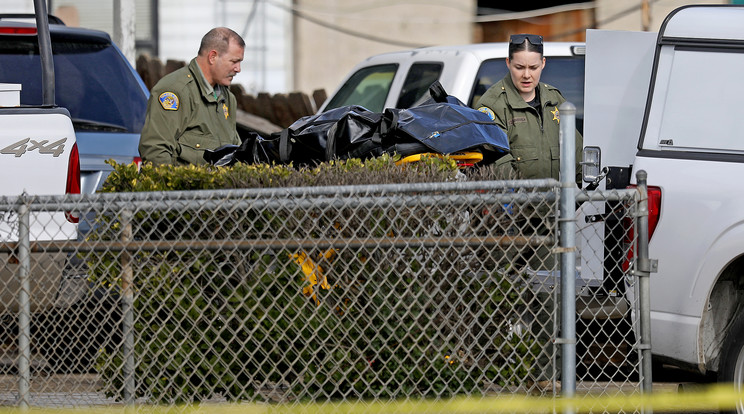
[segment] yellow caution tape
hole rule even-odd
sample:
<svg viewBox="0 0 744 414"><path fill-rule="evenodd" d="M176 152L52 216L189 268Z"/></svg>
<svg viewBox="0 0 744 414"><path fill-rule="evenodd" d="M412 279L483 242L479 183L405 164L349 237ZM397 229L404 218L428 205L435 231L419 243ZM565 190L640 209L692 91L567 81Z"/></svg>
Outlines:
<svg viewBox="0 0 744 414"><path fill-rule="evenodd" d="M18 414L22 413L37 414L162 414L181 413L185 414L206 413L235 414L356 414L360 413L369 414L421 414L440 413L444 414L487 413L546 413L572 411L576 413L619 412L629 413L652 409L655 413L670 412L733 410L744 398L744 393L737 392L731 385L715 385L688 392L660 392L643 395L639 394L607 396L583 395L570 398L556 397L499 396L491 397L458 397L446 400L418 400L379 402L339 402L299 404L295 403L283 404L207 404L187 406L168 406L103 407L66 409L32 408L25 410L18 408L0 408L0 414Z"/></svg>

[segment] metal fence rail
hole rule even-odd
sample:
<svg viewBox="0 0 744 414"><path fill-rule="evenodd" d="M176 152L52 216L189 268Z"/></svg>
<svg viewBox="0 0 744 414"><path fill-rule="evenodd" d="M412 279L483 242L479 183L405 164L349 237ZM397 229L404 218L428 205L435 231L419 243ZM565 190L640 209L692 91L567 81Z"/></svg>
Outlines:
<svg viewBox="0 0 744 414"><path fill-rule="evenodd" d="M0 405L54 405L170 404L203 401L258 401L281 402L442 398L460 394L472 396L516 392L549 395L560 391L562 375L576 376L578 392L637 392L640 377L639 342L630 309L639 311L634 278L639 191L629 190L578 194L574 205L596 205L604 221L601 226L586 224L580 208L576 214L579 264L571 276L576 291L576 364L574 372L561 373L560 256L570 250L560 245L556 218L560 198L559 183L552 180L523 181L150 193L102 194L84 196L0 198L0 282L2 343L0 349ZM607 280L587 278L589 258L604 258L607 247L618 250L616 263L601 263ZM75 212L90 231L71 234L61 212Z"/></svg>

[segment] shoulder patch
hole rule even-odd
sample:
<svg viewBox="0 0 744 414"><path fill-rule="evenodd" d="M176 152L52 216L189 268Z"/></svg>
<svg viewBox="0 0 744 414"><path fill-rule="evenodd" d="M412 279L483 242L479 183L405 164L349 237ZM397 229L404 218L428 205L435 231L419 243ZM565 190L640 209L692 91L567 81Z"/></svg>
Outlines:
<svg viewBox="0 0 744 414"><path fill-rule="evenodd" d="M166 110L174 110L172 111L178 110L179 106L179 100L176 94L172 92L165 92L160 94L158 99L162 107Z"/></svg>
<svg viewBox="0 0 744 414"><path fill-rule="evenodd" d="M495 115L493 111L489 108L485 106L482 106L477 109L480 112L482 112L489 116L489 117L493 122L495 119Z"/></svg>

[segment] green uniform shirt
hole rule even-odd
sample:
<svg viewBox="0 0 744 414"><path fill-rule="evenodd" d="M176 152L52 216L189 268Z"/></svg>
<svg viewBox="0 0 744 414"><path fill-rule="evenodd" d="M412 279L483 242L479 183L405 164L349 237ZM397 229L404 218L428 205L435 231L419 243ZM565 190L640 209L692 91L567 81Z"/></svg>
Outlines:
<svg viewBox="0 0 744 414"><path fill-rule="evenodd" d="M523 99L514 85L508 73L503 79L491 87L476 103L475 108L488 114L506 133L509 139L510 153L498 160L499 165L510 162L513 168L525 179L559 178L560 166L560 146L559 142L560 120L558 107L566 100L557 89L544 83L538 83L540 102L540 116L537 109L530 106ZM576 147L577 183L580 183L580 173L579 164L582 155L583 141L581 134L576 131Z"/></svg>
<svg viewBox="0 0 744 414"><path fill-rule="evenodd" d="M241 141L236 130L236 98L227 88L219 85L219 96L214 95L216 91L205 80L201 70L194 59L188 65L165 76L153 87L148 103L147 113L139 144L139 151L143 161L150 161L157 164L202 164L206 162L203 158L204 149L213 149L228 144L240 145Z"/></svg>

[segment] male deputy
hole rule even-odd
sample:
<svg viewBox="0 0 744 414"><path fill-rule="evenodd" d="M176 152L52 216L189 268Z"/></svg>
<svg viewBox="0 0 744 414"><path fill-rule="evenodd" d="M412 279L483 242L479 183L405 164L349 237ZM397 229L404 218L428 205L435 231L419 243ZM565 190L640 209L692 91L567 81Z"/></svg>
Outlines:
<svg viewBox="0 0 744 414"><path fill-rule="evenodd" d="M148 104L147 113L139 144L139 152L143 160L159 164L196 164L205 163L203 156L205 150L228 144L240 145L241 141L236 130L236 97L228 90L233 78L240 71L244 53L245 43L238 33L224 27L219 27L211 30L202 38L198 54L188 65L165 76L153 87Z"/></svg>

